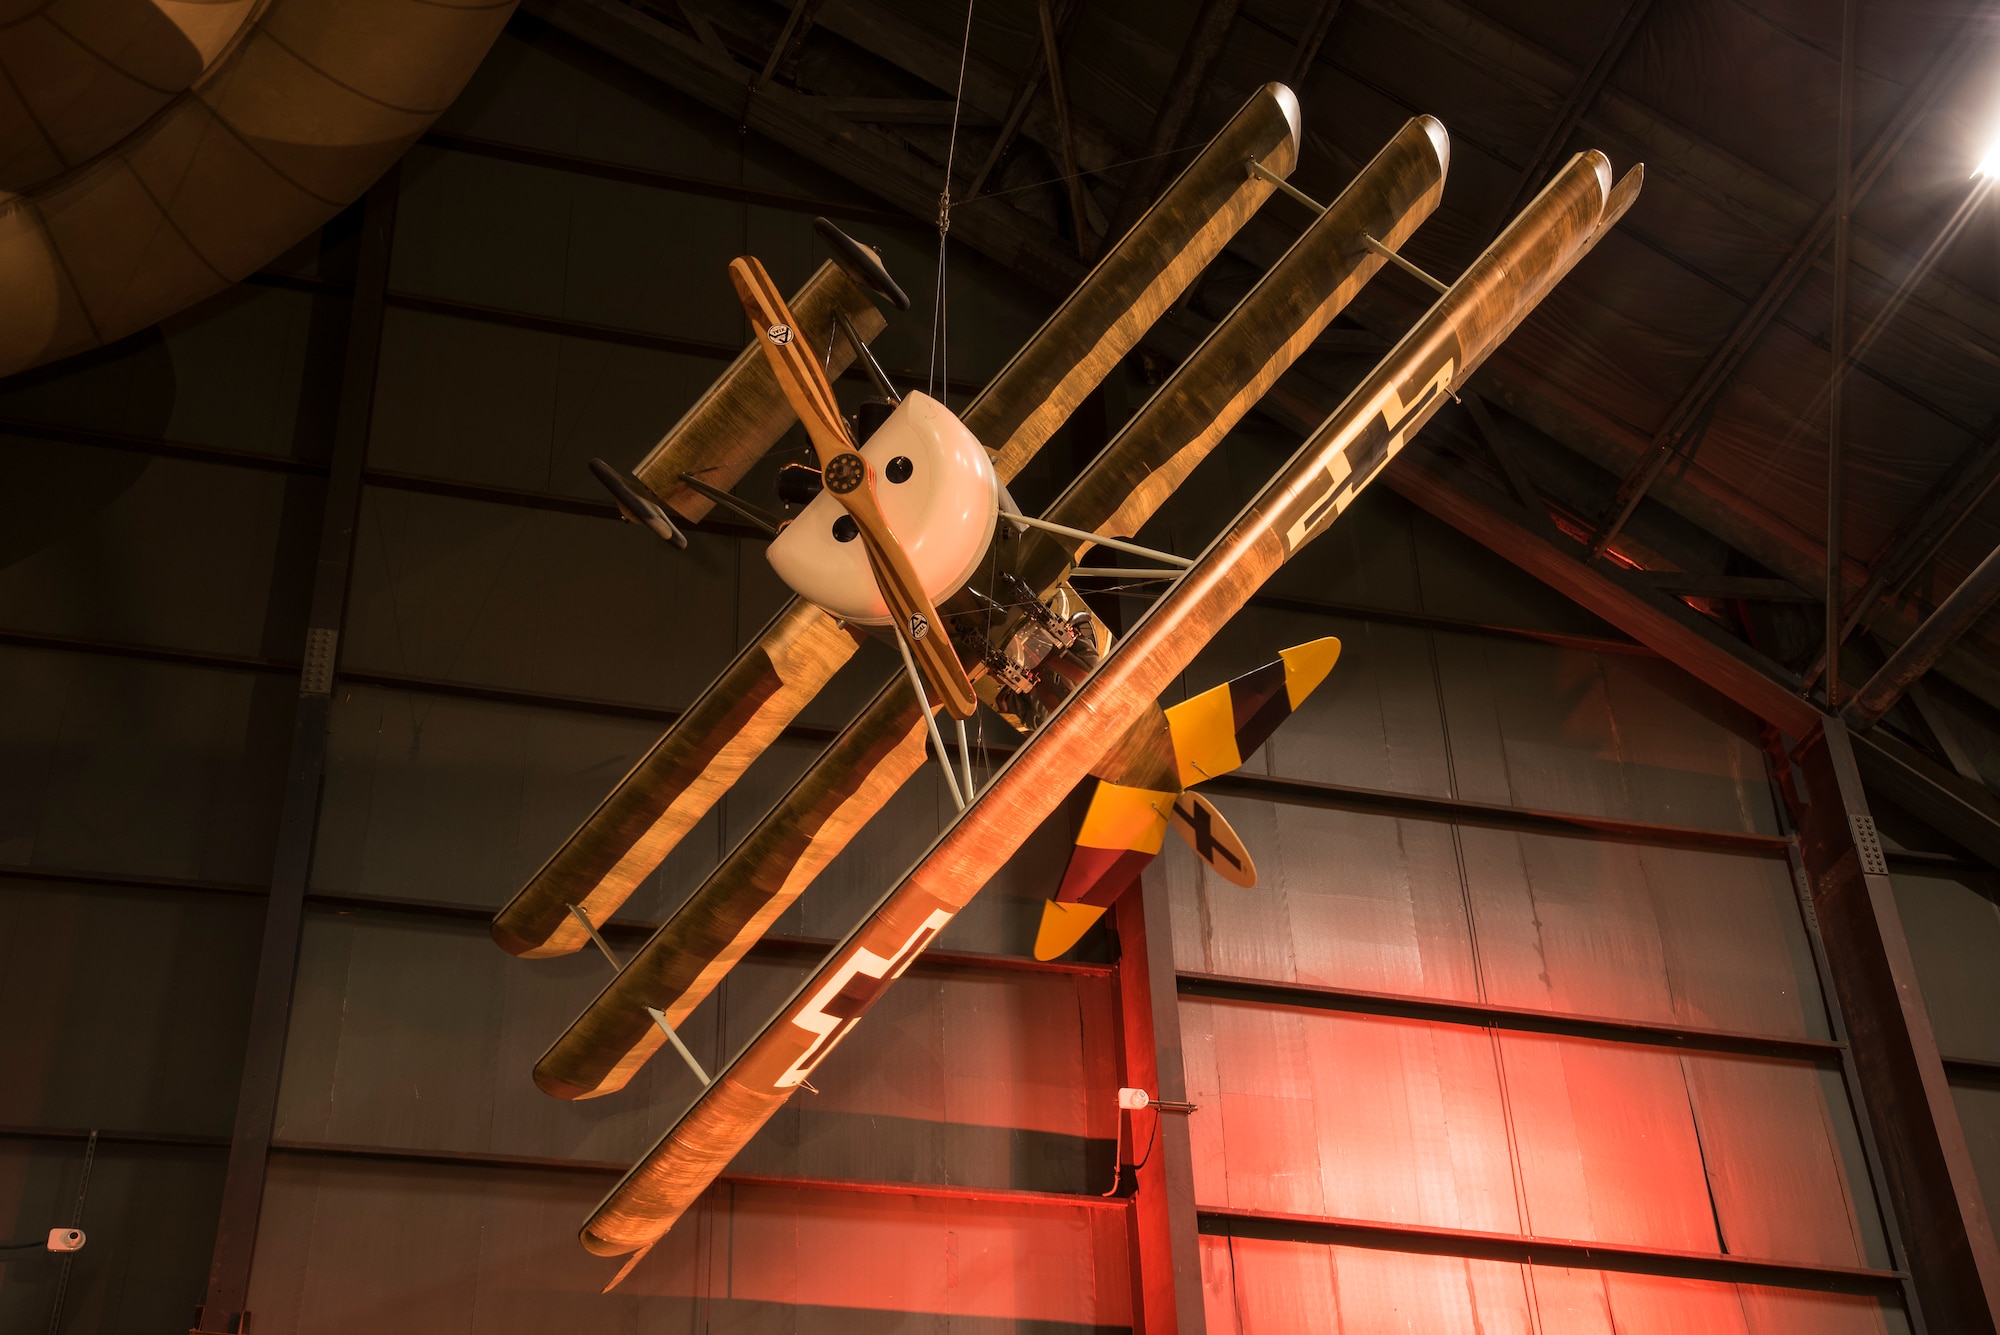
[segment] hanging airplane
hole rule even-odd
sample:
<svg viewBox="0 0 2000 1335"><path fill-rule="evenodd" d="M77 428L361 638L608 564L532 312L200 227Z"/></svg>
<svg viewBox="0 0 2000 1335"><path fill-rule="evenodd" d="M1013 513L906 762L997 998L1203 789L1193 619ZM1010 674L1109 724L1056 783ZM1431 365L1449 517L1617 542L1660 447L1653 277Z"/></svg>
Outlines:
<svg viewBox="0 0 2000 1335"><path fill-rule="evenodd" d="M1289 187L1301 129L1294 95L1275 83L1260 89L961 415L924 394L899 395L867 347L888 323L867 294L909 305L874 253L819 219L833 258L787 301L753 257L732 261L729 275L753 327L753 343L632 473L593 463L627 517L676 544L717 505L756 515L730 492L794 419L805 425L819 468L787 470L802 511L774 533L768 559L796 595L493 920L496 941L524 958L566 954L595 939L599 927L870 635L893 641L904 667L629 962L535 1066L536 1083L560 1098L615 1092L662 1046L673 1045L704 1085L697 1102L593 1212L580 1236L593 1253L642 1255L1032 831L1083 778L1097 780L1067 871L1043 912L1035 955L1054 959L1075 945L1158 850L1169 827L1230 880L1254 882L1251 852L1193 787L1239 766L1333 669L1340 645L1330 638L1284 651L1277 662L1165 710L1157 696L1276 568L1325 528L1637 197L1640 168L1615 184L1602 154L1579 153L1451 286L1427 313L1206 552L1193 559L1144 549L1129 540L1385 262L1438 205L1449 156L1444 127L1428 116L1408 122L1329 206ZM925 759L930 742L959 812L931 848L724 1071L711 1080L674 1030ZM1006 485L1274 190L1318 211L1307 230L1039 518L1021 514ZM1135 554L1173 582L1135 627L1115 640L1070 584L1093 546ZM1024 737L983 789L975 791L964 722L982 703ZM858 362L882 396L851 421L842 415L828 379ZM942 713L958 728L957 770L936 721Z"/></svg>

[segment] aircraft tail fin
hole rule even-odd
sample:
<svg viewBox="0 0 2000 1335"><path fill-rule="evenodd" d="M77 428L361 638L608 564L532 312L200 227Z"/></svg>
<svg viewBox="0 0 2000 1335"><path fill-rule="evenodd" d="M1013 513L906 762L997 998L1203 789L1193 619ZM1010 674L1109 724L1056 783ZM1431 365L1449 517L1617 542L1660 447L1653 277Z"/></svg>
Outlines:
<svg viewBox="0 0 2000 1335"><path fill-rule="evenodd" d="M1255 864L1247 848L1221 812L1199 793L1183 792L1171 806L1172 828L1198 857L1219 875L1234 884L1246 888L1254 886L1257 879Z"/></svg>

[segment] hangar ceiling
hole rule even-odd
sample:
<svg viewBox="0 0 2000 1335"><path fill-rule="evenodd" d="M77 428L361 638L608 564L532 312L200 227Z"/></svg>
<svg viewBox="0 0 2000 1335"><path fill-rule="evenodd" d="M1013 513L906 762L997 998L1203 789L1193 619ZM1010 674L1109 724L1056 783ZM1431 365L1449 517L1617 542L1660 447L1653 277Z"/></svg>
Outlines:
<svg viewBox="0 0 2000 1335"><path fill-rule="evenodd" d="M953 160L950 236L1051 293L1064 291L1246 91L1271 78L1292 83L1306 110L1305 156L1293 183L1326 200L1408 114L1431 112L1452 130L1454 155L1443 206L1405 250L1432 274L1453 278L1571 151L1594 146L1648 171L1646 191L1628 220L1474 381L1477 394L1431 429L1429 452L1399 469L1404 491L1785 728L1803 732L1823 644L1835 199L1841 39L1839 6L1726 0L1658 7L1645 0L1583 8L1524 0L1223 0L1140 6L1093 0L974 4L967 36L965 10L904 0L530 0L523 10L928 220L936 217L945 159ZM1848 635L1841 675L1849 693L2000 540L1984 501L2000 472L2000 274L1986 184L1972 174L1997 113L2000 49L1987 13L1942 2L1863 14L1856 44L1841 553ZM2000 672L1990 666L2000 622L1989 615L1939 660L1928 690L1889 721L1929 754L1932 779L2000 774L1989 708L2000 704ZM1316 423L1430 300L1417 280L1394 273L1369 288L1263 407L1294 429ZM1244 232L1152 340L1155 356L1183 354L1297 233L1304 207L1279 199ZM1062 98L1051 94L1043 32L1053 36ZM963 44L963 111L952 137Z"/></svg>

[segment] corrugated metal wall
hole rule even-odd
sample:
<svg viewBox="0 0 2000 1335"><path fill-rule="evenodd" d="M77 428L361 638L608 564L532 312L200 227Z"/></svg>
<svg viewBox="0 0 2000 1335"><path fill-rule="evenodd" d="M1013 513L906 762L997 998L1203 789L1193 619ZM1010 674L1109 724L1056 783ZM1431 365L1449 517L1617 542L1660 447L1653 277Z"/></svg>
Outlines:
<svg viewBox="0 0 2000 1335"><path fill-rule="evenodd" d="M813 263L810 212L843 208L919 299L878 346L891 369L924 370L935 243L837 183L520 20L403 174L309 905L250 1302L257 1333L555 1328L1034 1331L1127 1327L1134 1321L1127 1209L1112 1186L1122 1041L1113 969L1024 960L1070 831L1055 821L998 878L622 1289L572 1238L587 1206L693 1097L691 1075L663 1060L609 1099L563 1105L531 1086L532 1061L603 982L600 958L519 962L491 946L484 921L781 601L757 543L704 533L682 554L608 518L584 461L635 459L721 367L742 333L720 266L748 248L790 285ZM1631 835L1617 839L1225 798L1264 875L1248 892L1209 879L1176 843L1155 870L1170 894L1209 1320L1214 1330L1904 1330L1892 1298L1812 1291L1811 1268L1883 1268L1883 1225L1836 1059L1813 946L1782 854ZM89 1129L101 1129L64 1331L184 1329L208 1264L272 858L354 264L351 216L260 278L147 336L1 388L0 666L0 1215L15 1238L70 1219ZM1194 691L1328 632L1347 645L1336 675L1249 768L1287 779L1766 836L1778 829L1751 720L1432 520L1374 493L1188 672ZM710 1066L748 1034L933 834L949 804L928 774L911 785L682 1030ZM813 754L805 736L777 746L628 906L615 946L670 910ZM976 385L1032 330L1040 312L1013 284L954 260L950 380ZM1296 443L1252 421L1152 525L1150 540L1189 551ZM60 1270L36 1256L0 1271L0 1329L42 1329ZM1492 1237L1578 1240L1627 1248L1608 1270L1491 1259ZM842 723L891 666L866 651L806 716L808 728ZM1976 971L1948 1051L2000 1064ZM1936 934L1971 961L1964 921L2000 925L1954 881ZM1671 1253L1783 1263L1742 1283L1695 1277ZM1063 439L1015 490L1031 505L1073 461ZM1146 390L1122 368L1106 395L1114 424ZM1967 1125L1991 1088L1966 1077Z"/></svg>
<svg viewBox="0 0 2000 1335"><path fill-rule="evenodd" d="M1743 852L1236 801L1223 806L1257 853L1262 882L1252 891L1229 886L1176 846L1161 861L1171 892L1195 1170L1211 1330L1906 1330L1894 1301L1690 1279L1670 1252L1882 1270L1890 1263L1857 1125L1834 1059L1771 1055L1714 1034L1823 1043L1833 1036L1806 926L1783 851ZM1275 775L1511 806L1770 836L1778 825L1754 724L1657 659L1497 636L1251 610L1189 676L1198 690L1280 644L1333 628L1346 646L1335 675L1251 765ZM1413 516L1405 533L1352 526L1347 559L1320 568L1318 598L1535 625L1534 609L1477 587L1479 555ZM1491 1261L1468 1233L1613 1244L1657 1255L1622 1259L1614 1273ZM1294 995L1229 987L1240 979L1299 986ZM1287 1240L1258 1216L1297 1216ZM1309 1240L1367 1234L1366 1247Z"/></svg>
<svg viewBox="0 0 2000 1335"><path fill-rule="evenodd" d="M1918 857L1890 855L1898 905L1925 1000L1982 1190L1988 1202L2000 1201L2000 966L2000 878L1990 869L1964 863L1926 868Z"/></svg>

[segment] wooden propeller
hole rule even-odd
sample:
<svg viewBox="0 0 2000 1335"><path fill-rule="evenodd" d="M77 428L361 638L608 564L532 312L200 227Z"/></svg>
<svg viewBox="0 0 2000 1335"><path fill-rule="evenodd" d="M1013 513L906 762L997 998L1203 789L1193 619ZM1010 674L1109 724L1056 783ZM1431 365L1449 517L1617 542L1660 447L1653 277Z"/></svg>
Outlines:
<svg viewBox="0 0 2000 1335"><path fill-rule="evenodd" d="M978 700L966 671L951 648L937 610L925 592L905 549L888 525L879 504L874 470L853 445L827 377L808 347L779 291L757 258L745 256L730 262L729 274L775 376L815 447L825 487L855 521L875 578L892 615L896 633L905 641L926 684L954 719L970 718Z"/></svg>

